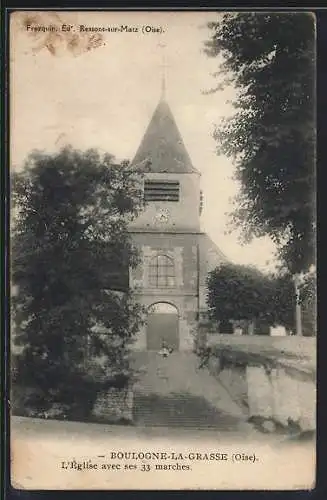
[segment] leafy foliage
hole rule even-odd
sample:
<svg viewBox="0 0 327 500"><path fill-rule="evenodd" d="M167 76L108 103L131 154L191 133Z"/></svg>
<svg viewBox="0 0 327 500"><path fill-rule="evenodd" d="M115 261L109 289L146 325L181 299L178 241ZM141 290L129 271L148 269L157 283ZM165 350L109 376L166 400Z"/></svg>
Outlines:
<svg viewBox="0 0 327 500"><path fill-rule="evenodd" d="M209 273L208 282L208 293L207 297L209 309L211 316L219 321L236 320L252 320L263 316L267 311L272 292L270 280L258 270L254 268L241 265L225 264Z"/></svg>
<svg viewBox="0 0 327 500"><path fill-rule="evenodd" d="M272 292L269 301L267 315L272 325L276 324L284 326L286 329L295 331L295 316L296 298L295 287L293 277L290 273L285 273L280 275L272 276L270 278L272 288Z"/></svg>
<svg viewBox="0 0 327 500"><path fill-rule="evenodd" d="M237 94L234 104L235 114L217 127L214 135L218 145L218 153L227 155L235 161L236 177L240 184L240 192L235 200L235 208L232 214L232 225L241 228L244 240L249 241L254 237L269 235L277 246L280 259L292 273L305 272L314 263L315 209L314 189L315 125L314 109L315 29L314 16L308 13L226 13L216 22L210 24L211 37L206 43L206 54L220 61L215 77L222 80L211 92L219 91L229 84L234 86Z"/></svg>
<svg viewBox="0 0 327 500"><path fill-rule="evenodd" d="M317 288L316 279L316 274L312 272L313 273L308 273L304 278L299 288L300 288L300 300L302 304L309 303L313 305L315 303L316 297L316 286Z"/></svg>
<svg viewBox="0 0 327 500"><path fill-rule="evenodd" d="M316 290L317 286L315 273L308 273L304 278L302 283L299 288L300 296L300 302L302 307L303 319L303 335L312 335L316 333L317 304L317 299Z"/></svg>
<svg viewBox="0 0 327 500"><path fill-rule="evenodd" d="M140 173L127 163L118 164L110 154L102 156L92 149L84 153L69 148L65 148L53 156L36 151L29 156L22 171L13 175L12 186L14 219L12 226L12 282L19 290L12 299L15 344L21 348L16 364L18 383L37 388L47 400L66 402L78 398L82 402L95 384L112 382L123 375L125 384L129 377L128 349L142 318L141 307L134 302L128 287L129 267L137 265L138 257L127 230L128 222L143 208L138 185Z"/></svg>
<svg viewBox="0 0 327 500"><path fill-rule="evenodd" d="M225 264L210 272L208 278L208 290L207 301L211 318L216 321L241 320L263 322L272 325L282 325L289 329L294 329L294 319L296 298L293 279L290 274L276 276L270 275L265 275L255 268L241 265Z"/></svg>

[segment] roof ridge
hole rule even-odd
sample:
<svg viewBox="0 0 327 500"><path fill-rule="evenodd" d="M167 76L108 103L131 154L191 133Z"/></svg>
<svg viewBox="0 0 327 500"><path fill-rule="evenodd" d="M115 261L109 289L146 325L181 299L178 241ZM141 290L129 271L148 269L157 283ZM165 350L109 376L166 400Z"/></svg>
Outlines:
<svg viewBox="0 0 327 500"><path fill-rule="evenodd" d="M209 242L215 249L226 262L229 262L230 260L220 248L218 245L207 232L204 232L203 234Z"/></svg>

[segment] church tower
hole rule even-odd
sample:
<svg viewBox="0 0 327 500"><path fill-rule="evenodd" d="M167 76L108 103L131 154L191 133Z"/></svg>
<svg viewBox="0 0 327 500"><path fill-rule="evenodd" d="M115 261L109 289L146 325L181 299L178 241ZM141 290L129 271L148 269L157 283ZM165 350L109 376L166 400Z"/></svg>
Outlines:
<svg viewBox="0 0 327 500"><path fill-rule="evenodd" d="M133 163L138 165L144 164L148 165L146 177L144 184L144 199L147 204L145 212L135 221L134 227L142 231L171 232L200 232L200 174L193 166L169 106L165 99L161 99L155 110L135 157Z"/></svg>
<svg viewBox="0 0 327 500"><path fill-rule="evenodd" d="M135 348L141 350L158 351L164 343L177 351L188 351L193 349L197 333L199 316L206 307L206 279L208 271L224 259L214 243L200 229L200 216L202 208L202 196L200 188L200 172L194 167L187 151L173 115L163 93L154 112L132 163L144 169L143 194L145 202L145 209L131 224L129 229L141 257L139 266L130 272L130 286L135 292L136 300L147 308L147 319L146 324L139 333Z"/></svg>

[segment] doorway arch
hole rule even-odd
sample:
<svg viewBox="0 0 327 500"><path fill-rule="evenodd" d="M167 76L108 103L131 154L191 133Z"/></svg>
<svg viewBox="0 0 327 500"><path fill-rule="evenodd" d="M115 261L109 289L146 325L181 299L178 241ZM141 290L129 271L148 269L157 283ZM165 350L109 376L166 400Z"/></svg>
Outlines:
<svg viewBox="0 0 327 500"><path fill-rule="evenodd" d="M157 351L161 349L163 343L175 350L179 350L179 315L177 307L175 305L168 302L157 302L150 305L148 309L146 335L147 350L155 350Z"/></svg>

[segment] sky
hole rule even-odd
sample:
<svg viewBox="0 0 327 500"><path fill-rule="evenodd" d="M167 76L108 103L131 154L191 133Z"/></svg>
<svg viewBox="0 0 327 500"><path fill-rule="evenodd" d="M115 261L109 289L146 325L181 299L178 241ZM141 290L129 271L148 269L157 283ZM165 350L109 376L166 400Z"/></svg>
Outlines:
<svg viewBox="0 0 327 500"><path fill-rule="evenodd" d="M51 153L68 143L79 149L95 148L112 153L119 159L132 159L138 147L160 97L163 53L166 65L166 97L194 165L201 173L201 184L205 201L201 225L230 261L237 263L256 266L264 271L274 268L274 244L267 238L257 239L245 246L240 245L237 231L227 235L228 213L232 210L231 199L238 191L238 186L233 179L234 167L230 159L216 154L216 144L212 136L216 124L234 111L229 101L235 97L232 87L206 96L202 93L219 83L211 74L218 69L219 60L206 57L203 51L203 43L209 36L207 22L218 18L219 14L210 12L80 12L50 12L19 12L12 15L11 26L10 90L11 100L11 169L19 169L30 151L37 148ZM127 25L132 31L108 31L100 32L80 31L80 25L87 27L119 28ZM57 28L56 32L34 32L33 27L53 25ZM64 23L70 31L61 31Z"/></svg>

